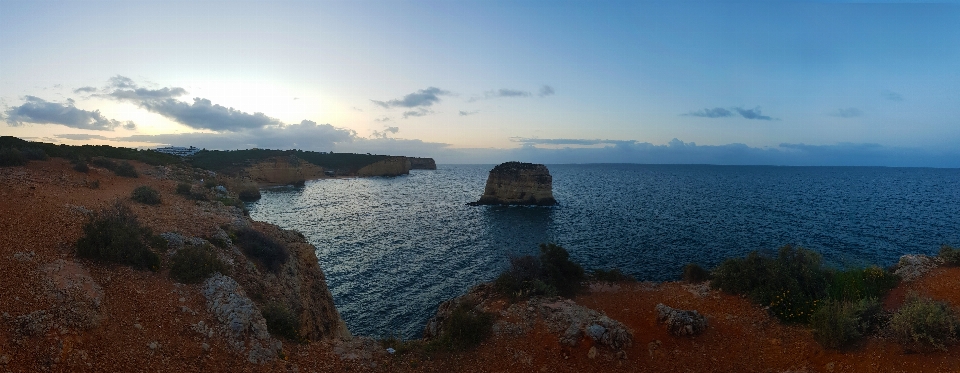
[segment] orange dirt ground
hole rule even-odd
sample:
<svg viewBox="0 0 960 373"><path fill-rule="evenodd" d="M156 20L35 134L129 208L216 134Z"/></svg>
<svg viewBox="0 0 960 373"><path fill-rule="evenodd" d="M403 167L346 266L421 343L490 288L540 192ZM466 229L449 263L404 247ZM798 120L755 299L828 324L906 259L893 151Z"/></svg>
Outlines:
<svg viewBox="0 0 960 373"><path fill-rule="evenodd" d="M163 270L157 273L79 260L103 288L103 322L91 330L52 329L43 335L26 337L17 345L12 324L0 319L0 372L150 371L155 372L337 372L352 371L507 372L960 372L960 346L953 346L946 352L907 354L894 342L873 335L848 351L823 350L813 339L809 328L781 324L746 299L713 291L702 293L683 283L593 285L590 292L575 299L577 303L606 313L633 330L634 342L623 360L604 350L594 359L588 358L588 340L573 348L559 345L557 336L546 331L542 324L522 337L493 337L472 351L423 357L417 354L374 358L370 361L343 361L333 351L334 342L326 341L300 345L284 342L285 359L263 365L252 364L229 351L226 343L216 338L202 339L190 330L190 325L202 320L211 324L217 321L207 310L198 285L175 284ZM157 168L134 162L142 177L134 179L113 176L109 171L92 168L89 174L77 173L66 160L55 158L48 161L32 161L25 167L0 167L0 311L13 318L52 306L43 293L42 266L57 259L74 259L73 244L80 236L85 216L77 206L96 211L117 199L128 199L133 188L148 184L160 190L164 202L158 207L129 203L140 218L156 232L176 231L186 235L207 236L229 219L217 204L197 204L174 194L175 181L157 179ZM901 285L884 300L885 308L896 308L910 291L948 302L960 310L960 268L938 268L918 281ZM708 331L695 338L675 338L655 323L654 307L658 303L681 309L696 309L709 318ZM87 188L87 181L100 180L99 189ZM200 346L204 342L211 344L208 352ZM149 349L150 342L158 342L159 348Z"/></svg>

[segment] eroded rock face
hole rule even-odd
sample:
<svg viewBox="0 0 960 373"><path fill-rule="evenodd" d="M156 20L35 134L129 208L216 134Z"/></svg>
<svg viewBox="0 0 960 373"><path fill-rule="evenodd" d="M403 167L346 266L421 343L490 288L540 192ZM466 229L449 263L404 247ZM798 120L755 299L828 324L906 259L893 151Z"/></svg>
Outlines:
<svg viewBox="0 0 960 373"><path fill-rule="evenodd" d="M661 303L656 305L655 310L657 314L657 324L665 324L669 332L675 336L694 336L702 333L707 328L707 319L696 310L682 310L672 308Z"/></svg>
<svg viewBox="0 0 960 373"><path fill-rule="evenodd" d="M357 176L363 177L378 176L396 176L409 174L409 170L411 169L411 163L410 158L401 156L391 156L384 159L360 168L357 172Z"/></svg>
<svg viewBox="0 0 960 373"><path fill-rule="evenodd" d="M230 277L218 273L204 281L202 292L207 301L207 307L217 318L224 327L223 330L227 340L233 348L247 354L248 361L261 363L274 360L282 347L281 342L277 341L270 336L263 316L250 298L248 298L239 284Z"/></svg>
<svg viewBox="0 0 960 373"><path fill-rule="evenodd" d="M324 177L324 169L318 166L294 156L288 156L286 157L274 157L252 165L244 169L245 177L261 185L286 185L302 183L304 181Z"/></svg>
<svg viewBox="0 0 960 373"><path fill-rule="evenodd" d="M507 162L499 165L490 171L484 192L479 201L470 204L473 205L526 205L549 206L558 204L552 193L552 177L545 165L517 162Z"/></svg>
<svg viewBox="0 0 960 373"><path fill-rule="evenodd" d="M434 159L430 158L408 157L410 161L411 165L411 169L415 169L436 170L437 167Z"/></svg>

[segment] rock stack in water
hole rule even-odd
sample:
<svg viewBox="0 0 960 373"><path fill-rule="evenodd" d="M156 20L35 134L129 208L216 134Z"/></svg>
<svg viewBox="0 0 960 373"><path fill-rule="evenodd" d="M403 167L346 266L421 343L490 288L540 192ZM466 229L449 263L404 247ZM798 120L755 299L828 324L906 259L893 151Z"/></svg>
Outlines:
<svg viewBox="0 0 960 373"><path fill-rule="evenodd" d="M490 171L484 192L479 201L471 203L471 205L526 205L549 206L558 204L552 193L552 178L547 167L542 164L537 164L517 162L506 162L497 166Z"/></svg>

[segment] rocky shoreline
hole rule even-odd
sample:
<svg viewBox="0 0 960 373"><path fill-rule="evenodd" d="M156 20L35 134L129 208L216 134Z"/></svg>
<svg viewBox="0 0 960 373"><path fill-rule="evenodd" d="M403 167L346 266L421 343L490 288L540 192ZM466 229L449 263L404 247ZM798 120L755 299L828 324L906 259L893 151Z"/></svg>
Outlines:
<svg viewBox="0 0 960 373"><path fill-rule="evenodd" d="M960 369L959 346L922 354L905 353L896 343L881 336L869 337L849 351L823 349L804 327L780 323L763 308L742 297L683 282L589 282L586 292L571 299L539 296L513 303L491 291L491 285L479 285L464 295L444 303L424 331L427 341L443 333L443 320L463 304L494 316L491 337L474 348L460 352L387 351L388 346L372 338L349 336L335 308L313 248L299 233L248 219L241 209L222 203L231 197L230 190L219 200L198 201L177 194L177 184L207 174L192 168L153 166L131 161L141 177L122 178L105 169L93 167L87 173L79 172L65 159L53 158L19 167L0 167L0 263L5 275L0 277L0 371L136 371L141 369L184 371L571 371L808 371L812 372L867 371L955 371ZM170 278L168 266L155 271L77 258L74 249L87 220L117 200L124 200L142 223L166 238L165 258L190 245L208 247L231 268L228 274L215 275L198 284L182 284ZM896 272L905 280L881 301L885 309L897 309L912 292L960 307L960 268L944 266L937 257L906 256ZM247 227L272 238L289 250L291 256L274 272L246 255L231 234ZM295 315L303 340L291 340L266 333L265 308L278 303ZM131 191L142 184L158 189L162 202L155 206L130 201Z"/></svg>

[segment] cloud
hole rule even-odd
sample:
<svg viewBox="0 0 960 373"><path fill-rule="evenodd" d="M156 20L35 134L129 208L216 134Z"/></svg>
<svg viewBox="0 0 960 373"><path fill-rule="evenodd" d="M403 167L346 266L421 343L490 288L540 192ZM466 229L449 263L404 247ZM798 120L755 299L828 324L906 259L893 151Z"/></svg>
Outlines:
<svg viewBox="0 0 960 373"><path fill-rule="evenodd" d="M717 107L712 109L704 109L699 111L691 112L681 115L690 116L713 118L729 117L734 115L734 113L724 108Z"/></svg>
<svg viewBox="0 0 960 373"><path fill-rule="evenodd" d="M540 97L544 97L555 94L554 88L548 85L544 85L540 88L538 96Z"/></svg>
<svg viewBox="0 0 960 373"><path fill-rule="evenodd" d="M575 145L586 146L608 144L631 144L636 143L636 140L612 140L590 139L550 139L530 138L512 137L510 141L521 143L525 146L538 145Z"/></svg>
<svg viewBox="0 0 960 373"><path fill-rule="evenodd" d="M160 100L177 97L187 94L187 91L179 87L164 87L164 88L153 90L144 88L128 89L117 89L110 93L103 95L121 101L125 100L140 103L144 101Z"/></svg>
<svg viewBox="0 0 960 373"><path fill-rule="evenodd" d="M511 89L500 89L494 92L489 92L485 95L488 97L527 97L532 96L530 92L526 91Z"/></svg>
<svg viewBox="0 0 960 373"><path fill-rule="evenodd" d="M859 117L863 114L862 111L856 108L851 107L849 108L844 108L838 109L830 113L831 117L832 116L843 118L850 118Z"/></svg>
<svg viewBox="0 0 960 373"><path fill-rule="evenodd" d="M74 90L73 92L77 94L88 93L93 93L97 91L98 90L94 87L90 86L84 86L86 87L81 87Z"/></svg>
<svg viewBox="0 0 960 373"><path fill-rule="evenodd" d="M766 116L762 115L759 106L754 109L745 109L737 107L733 109L738 112L741 116L747 119L760 120L774 120L770 116Z"/></svg>
<svg viewBox="0 0 960 373"><path fill-rule="evenodd" d="M132 79L119 75L113 77L108 80L108 84L110 87L123 89L130 88L137 88L137 86Z"/></svg>
<svg viewBox="0 0 960 373"><path fill-rule="evenodd" d="M430 106L440 101L440 96L445 95L450 95L449 91L444 90L434 87L428 87L430 88L418 90L417 92L408 94L402 98L388 101L384 101L370 100L375 104L385 108L400 107L410 108Z"/></svg>
<svg viewBox="0 0 960 373"><path fill-rule="evenodd" d="M135 129L136 125L130 121L123 122L107 118L101 115L99 110L89 111L75 108L73 100L68 100L66 104L47 101L34 96L25 96L26 102L19 106L8 109L5 113L7 123L11 126L20 126L25 123L46 124L58 124L73 128L104 131L113 130L120 126L126 129Z"/></svg>
<svg viewBox="0 0 960 373"><path fill-rule="evenodd" d="M391 121L391 118L389 117L383 117L375 119L374 119L375 121L380 122L384 122Z"/></svg>
<svg viewBox="0 0 960 373"><path fill-rule="evenodd" d="M903 100L902 96L898 93L892 91L886 90L885 90L881 92L881 97L887 100L896 101L903 101Z"/></svg>
<svg viewBox="0 0 960 373"><path fill-rule="evenodd" d="M710 118L718 118L731 117L738 114L744 118L754 120L773 120L775 119L769 116L762 115L759 107L752 109L745 109L741 107L735 107L728 109L720 107L715 107L715 108L689 112L681 115L686 116L690 116Z"/></svg>
<svg viewBox="0 0 960 373"><path fill-rule="evenodd" d="M259 111L251 114L216 104L212 104L210 100L202 98L194 98L192 104L168 98L163 100L152 101L142 101L139 105L149 111L156 113L192 128L219 131L238 131L244 129L258 128L270 125L278 125L282 124L279 120L267 116Z"/></svg>
<svg viewBox="0 0 960 373"><path fill-rule="evenodd" d="M399 128L394 126L395 127L387 127L382 131L373 131L372 138L388 138L388 137L390 133L395 134L399 132Z"/></svg>
<svg viewBox="0 0 960 373"><path fill-rule="evenodd" d="M102 140L111 140L111 139L101 135L79 134L59 134L54 136L58 137L56 138L82 141L95 139Z"/></svg>
<svg viewBox="0 0 960 373"><path fill-rule="evenodd" d="M406 119L410 117L421 117L429 114L433 112L429 110L424 108L419 108L419 109L411 111L406 111L402 113L403 120L404 119Z"/></svg>
<svg viewBox="0 0 960 373"><path fill-rule="evenodd" d="M188 146L194 146L202 148L223 150L246 149L255 147L273 149L299 149L321 151L328 151L333 150L334 145L341 142L350 142L356 139L355 131L335 127L329 124L320 124L306 119L297 124L287 124L253 128L246 128L231 132L215 133L196 133L145 135L136 135L113 140L120 141L146 142L161 145Z"/></svg>
<svg viewBox="0 0 960 373"><path fill-rule="evenodd" d="M480 112L476 110L474 111L466 111L460 110L459 113L460 116L466 116L473 115L478 113Z"/></svg>

